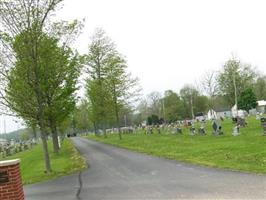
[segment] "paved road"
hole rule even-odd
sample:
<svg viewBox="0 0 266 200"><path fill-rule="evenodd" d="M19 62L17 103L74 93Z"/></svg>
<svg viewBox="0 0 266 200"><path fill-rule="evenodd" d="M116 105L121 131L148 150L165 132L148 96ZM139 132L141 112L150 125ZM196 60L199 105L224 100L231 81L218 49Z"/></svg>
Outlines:
<svg viewBox="0 0 266 200"><path fill-rule="evenodd" d="M142 200L154 199L158 200L187 199L266 199L266 176L255 175L243 173L199 167L149 156L106 145L80 138L73 138L74 143L81 153L87 160L91 167L86 171L52 181L25 187L26 200L72 200L76 199L85 200L131 200L135 199Z"/></svg>

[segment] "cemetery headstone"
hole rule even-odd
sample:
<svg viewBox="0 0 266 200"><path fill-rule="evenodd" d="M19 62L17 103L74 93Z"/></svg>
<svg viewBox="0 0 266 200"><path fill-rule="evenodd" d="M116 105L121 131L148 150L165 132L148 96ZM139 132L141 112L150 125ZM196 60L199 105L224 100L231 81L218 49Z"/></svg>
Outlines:
<svg viewBox="0 0 266 200"><path fill-rule="evenodd" d="M261 120L261 125L263 129L263 135L266 136L266 118L264 117L262 117Z"/></svg>
<svg viewBox="0 0 266 200"><path fill-rule="evenodd" d="M261 116L259 112L257 112L256 115L256 120L261 120Z"/></svg>
<svg viewBox="0 0 266 200"><path fill-rule="evenodd" d="M239 135L240 134L239 127L237 124L233 129L232 135L235 136Z"/></svg>
<svg viewBox="0 0 266 200"><path fill-rule="evenodd" d="M158 134L162 133L161 132L160 127L158 124L156 128Z"/></svg>
<svg viewBox="0 0 266 200"><path fill-rule="evenodd" d="M237 118L237 126L241 127L245 127L247 124L244 118L238 117Z"/></svg>
<svg viewBox="0 0 266 200"><path fill-rule="evenodd" d="M221 125L219 123L217 120L213 120L212 126L213 130L213 135L222 135L223 134Z"/></svg>
<svg viewBox="0 0 266 200"><path fill-rule="evenodd" d="M196 134L196 130L194 125L195 124L191 123L190 131L190 135L195 135Z"/></svg>
<svg viewBox="0 0 266 200"><path fill-rule="evenodd" d="M182 130L180 126L177 126L176 129L176 133L178 134L182 134Z"/></svg>
<svg viewBox="0 0 266 200"><path fill-rule="evenodd" d="M205 135L206 134L205 129L205 122L203 121L202 120L200 128L198 129L198 133L201 135Z"/></svg>

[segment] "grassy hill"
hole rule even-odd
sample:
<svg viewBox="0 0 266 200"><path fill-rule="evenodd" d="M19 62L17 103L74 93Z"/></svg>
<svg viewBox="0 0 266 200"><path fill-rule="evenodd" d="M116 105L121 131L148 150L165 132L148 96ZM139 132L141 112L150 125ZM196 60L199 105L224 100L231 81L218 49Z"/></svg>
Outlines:
<svg viewBox="0 0 266 200"><path fill-rule="evenodd" d="M0 138L3 138L9 140L11 139L18 140L20 139L20 135L27 129L21 129L8 133L4 134L0 134Z"/></svg>

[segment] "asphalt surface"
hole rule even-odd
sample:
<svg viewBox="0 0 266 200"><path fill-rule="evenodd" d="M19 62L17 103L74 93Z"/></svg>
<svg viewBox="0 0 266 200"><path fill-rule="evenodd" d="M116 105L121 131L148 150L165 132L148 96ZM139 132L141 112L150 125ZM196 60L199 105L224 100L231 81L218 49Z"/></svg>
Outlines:
<svg viewBox="0 0 266 200"><path fill-rule="evenodd" d="M88 140L81 138L73 138L73 142L77 148L86 159L90 167L86 171L52 181L26 186L24 190L27 200L92 200L145 200L150 200L154 199L158 200L187 199L266 199L266 176L200 167L145 155Z"/></svg>

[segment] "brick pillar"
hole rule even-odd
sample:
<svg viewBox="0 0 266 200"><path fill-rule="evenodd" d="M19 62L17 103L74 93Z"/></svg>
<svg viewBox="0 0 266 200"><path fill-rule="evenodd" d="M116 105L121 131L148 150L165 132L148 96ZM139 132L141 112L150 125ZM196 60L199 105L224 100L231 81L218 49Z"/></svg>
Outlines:
<svg viewBox="0 0 266 200"><path fill-rule="evenodd" d="M24 195L22 183L20 173L20 165L19 167L20 159L15 159L17 160L0 161L0 200L24 200Z"/></svg>

